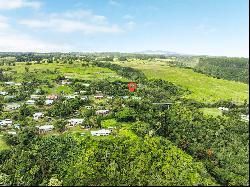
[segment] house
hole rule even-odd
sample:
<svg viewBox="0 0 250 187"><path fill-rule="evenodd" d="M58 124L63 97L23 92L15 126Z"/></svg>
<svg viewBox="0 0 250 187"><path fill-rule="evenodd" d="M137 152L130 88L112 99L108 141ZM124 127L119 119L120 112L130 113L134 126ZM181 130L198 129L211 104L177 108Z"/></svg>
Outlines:
<svg viewBox="0 0 250 187"><path fill-rule="evenodd" d="M42 125L44 126L39 126L38 129L39 129L39 133L43 133L48 132L52 130L53 130L54 126L52 125Z"/></svg>
<svg viewBox="0 0 250 187"><path fill-rule="evenodd" d="M88 87L90 86L90 84L84 83L82 83L83 86Z"/></svg>
<svg viewBox="0 0 250 187"><path fill-rule="evenodd" d="M69 76L65 76L65 79L72 79L74 77Z"/></svg>
<svg viewBox="0 0 250 187"><path fill-rule="evenodd" d="M103 99L105 97L102 95L95 95L94 98L97 99Z"/></svg>
<svg viewBox="0 0 250 187"><path fill-rule="evenodd" d="M229 111L229 108L223 107L219 107L218 109L222 111Z"/></svg>
<svg viewBox="0 0 250 187"><path fill-rule="evenodd" d="M241 119L245 121L249 121L249 114L245 115L246 114L241 114Z"/></svg>
<svg viewBox="0 0 250 187"><path fill-rule="evenodd" d="M83 96L82 95L81 100L88 100L88 96Z"/></svg>
<svg viewBox="0 0 250 187"><path fill-rule="evenodd" d="M21 83L16 83L13 85L17 86L21 86L23 84Z"/></svg>
<svg viewBox="0 0 250 187"><path fill-rule="evenodd" d="M8 92L2 91L0 91L0 95L3 95L4 96L8 94Z"/></svg>
<svg viewBox="0 0 250 187"><path fill-rule="evenodd" d="M86 109L92 109L94 107L90 106L85 106Z"/></svg>
<svg viewBox="0 0 250 187"><path fill-rule="evenodd" d="M85 133L80 133L81 136L85 136Z"/></svg>
<svg viewBox="0 0 250 187"><path fill-rule="evenodd" d="M96 115L105 115L109 113L109 110L97 110L96 113Z"/></svg>
<svg viewBox="0 0 250 187"><path fill-rule="evenodd" d="M109 96L106 98L111 99L115 98L113 97L115 96Z"/></svg>
<svg viewBox="0 0 250 187"><path fill-rule="evenodd" d="M12 135L16 135L17 133L14 131L8 131L7 133Z"/></svg>
<svg viewBox="0 0 250 187"><path fill-rule="evenodd" d="M42 96L38 95L31 95L30 98L33 99L38 99Z"/></svg>
<svg viewBox="0 0 250 187"><path fill-rule="evenodd" d="M100 129L102 130L95 131L91 131L91 135L94 136L106 136L110 135L111 131L110 130Z"/></svg>
<svg viewBox="0 0 250 187"><path fill-rule="evenodd" d="M36 94L40 94L41 93L41 89L36 89L35 92Z"/></svg>
<svg viewBox="0 0 250 187"><path fill-rule="evenodd" d="M11 126L13 122L11 121L13 120L7 119L3 120L0 120L0 125L3 126Z"/></svg>
<svg viewBox="0 0 250 187"><path fill-rule="evenodd" d="M10 86L16 84L13 82L5 82L5 84Z"/></svg>
<svg viewBox="0 0 250 187"><path fill-rule="evenodd" d="M20 129L20 124L14 124L13 127L17 129Z"/></svg>
<svg viewBox="0 0 250 187"><path fill-rule="evenodd" d="M25 104L30 105L34 105L35 104L35 100L29 100L25 102L27 103Z"/></svg>
<svg viewBox="0 0 250 187"><path fill-rule="evenodd" d="M20 104L14 103L8 103L10 104L6 104L5 109L6 110L16 110L20 108Z"/></svg>
<svg viewBox="0 0 250 187"><path fill-rule="evenodd" d="M42 112L38 112L34 114L33 115L33 119L36 120L37 120L44 117L44 114Z"/></svg>
<svg viewBox="0 0 250 187"><path fill-rule="evenodd" d="M85 119L70 119L69 121L68 119L69 125L74 126L80 124L82 124L84 120Z"/></svg>
<svg viewBox="0 0 250 187"><path fill-rule="evenodd" d="M133 96L132 95L132 99L137 100L141 100L141 97Z"/></svg>
<svg viewBox="0 0 250 187"><path fill-rule="evenodd" d="M128 97L130 96L121 96L121 98L126 99L130 98Z"/></svg>
<svg viewBox="0 0 250 187"><path fill-rule="evenodd" d="M54 101L50 99L46 99L48 100L45 100L45 105L52 105Z"/></svg>
<svg viewBox="0 0 250 187"><path fill-rule="evenodd" d="M82 91L81 89L80 94L84 94L88 91L83 90Z"/></svg>
<svg viewBox="0 0 250 187"><path fill-rule="evenodd" d="M53 100L55 100L59 98L59 96L54 94L53 94L46 96L46 99Z"/></svg>
<svg viewBox="0 0 250 187"><path fill-rule="evenodd" d="M14 131L8 131L7 133L12 135L16 135L17 133Z"/></svg>
<svg viewBox="0 0 250 187"><path fill-rule="evenodd" d="M69 95L65 96L65 98L70 99L74 99L79 95Z"/></svg>
<svg viewBox="0 0 250 187"><path fill-rule="evenodd" d="M67 81L69 80L62 80L61 84L64 85L68 85L72 83L72 82Z"/></svg>

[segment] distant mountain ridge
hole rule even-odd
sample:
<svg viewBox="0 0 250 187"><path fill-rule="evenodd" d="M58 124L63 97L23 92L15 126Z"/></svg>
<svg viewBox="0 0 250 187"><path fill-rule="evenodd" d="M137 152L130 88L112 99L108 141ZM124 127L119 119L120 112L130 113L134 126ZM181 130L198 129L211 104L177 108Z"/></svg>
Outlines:
<svg viewBox="0 0 250 187"><path fill-rule="evenodd" d="M158 50L143 50L145 51L136 52L134 53L141 54L148 54L163 55L169 55L167 56L174 55L185 55L187 54L183 54L170 51Z"/></svg>

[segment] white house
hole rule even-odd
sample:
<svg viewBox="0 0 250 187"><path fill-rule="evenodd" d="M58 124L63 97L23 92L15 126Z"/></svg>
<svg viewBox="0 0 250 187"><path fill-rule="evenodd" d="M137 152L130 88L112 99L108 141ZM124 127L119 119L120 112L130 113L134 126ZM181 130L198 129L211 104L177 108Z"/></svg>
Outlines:
<svg viewBox="0 0 250 187"><path fill-rule="evenodd" d="M20 124L14 124L13 127L19 129L20 129Z"/></svg>
<svg viewBox="0 0 250 187"><path fill-rule="evenodd" d="M81 100L88 100L88 96L83 96L82 95Z"/></svg>
<svg viewBox="0 0 250 187"><path fill-rule="evenodd" d="M4 119L6 120L0 120L0 125L5 126L11 126L13 124L12 120L8 119Z"/></svg>
<svg viewBox="0 0 250 187"><path fill-rule="evenodd" d="M38 129L39 129L39 133L49 132L49 131L53 130L54 126L52 125L42 125L44 126L39 126Z"/></svg>
<svg viewBox="0 0 250 187"><path fill-rule="evenodd" d="M219 107L218 109L222 111L229 111L229 108L223 107Z"/></svg>
<svg viewBox="0 0 250 187"><path fill-rule="evenodd" d="M33 99L38 99L42 96L38 95L31 95L30 98Z"/></svg>
<svg viewBox="0 0 250 187"><path fill-rule="evenodd" d="M25 102L27 103L25 104L30 105L34 105L35 104L35 100L29 100Z"/></svg>
<svg viewBox="0 0 250 187"><path fill-rule="evenodd" d="M37 120L44 117L44 114L42 112L38 112L34 114L33 115L33 119L36 120Z"/></svg>
<svg viewBox="0 0 250 187"><path fill-rule="evenodd" d="M81 89L80 94L84 94L88 91L83 90L82 91Z"/></svg>
<svg viewBox="0 0 250 187"><path fill-rule="evenodd" d="M249 114L245 115L246 114L241 114L241 119L245 121L249 121Z"/></svg>
<svg viewBox="0 0 250 187"><path fill-rule="evenodd" d="M8 92L2 91L0 91L0 95L3 95L4 96L8 94Z"/></svg>
<svg viewBox="0 0 250 187"><path fill-rule="evenodd" d="M74 99L78 96L76 95L68 95L66 96L65 97L65 98L70 99Z"/></svg>
<svg viewBox="0 0 250 187"><path fill-rule="evenodd" d="M123 99L128 99L130 97L128 96L122 96Z"/></svg>
<svg viewBox="0 0 250 187"><path fill-rule="evenodd" d="M90 84L84 83L82 83L83 86L88 87L90 86Z"/></svg>
<svg viewBox="0 0 250 187"><path fill-rule="evenodd" d="M6 85L14 85L16 83L12 82L5 82Z"/></svg>
<svg viewBox="0 0 250 187"><path fill-rule="evenodd" d="M96 113L96 115L104 115L109 113L109 110L97 110Z"/></svg>
<svg viewBox="0 0 250 187"><path fill-rule="evenodd" d="M15 135L18 134L14 131L8 131L7 133L10 134Z"/></svg>
<svg viewBox="0 0 250 187"><path fill-rule="evenodd" d="M45 100L45 105L52 105L54 101L50 99L46 99L48 100Z"/></svg>
<svg viewBox="0 0 250 187"><path fill-rule="evenodd" d="M69 125L74 126L80 124L82 124L84 121L84 119L70 119L69 121L68 119Z"/></svg>
<svg viewBox="0 0 250 187"><path fill-rule="evenodd" d="M69 80L62 80L61 84L64 85L68 85L72 83L72 82L67 81Z"/></svg>
<svg viewBox="0 0 250 187"><path fill-rule="evenodd" d="M132 95L132 99L137 100L141 100L141 97L133 96Z"/></svg>
<svg viewBox="0 0 250 187"><path fill-rule="evenodd" d="M102 95L95 95L94 98L97 99L103 99L105 97Z"/></svg>
<svg viewBox="0 0 250 187"><path fill-rule="evenodd" d="M110 130L100 129L102 130L95 131L91 131L91 135L94 136L106 136L110 135L111 131Z"/></svg>
<svg viewBox="0 0 250 187"><path fill-rule="evenodd" d="M16 83L13 85L17 86L21 86L23 84L21 83Z"/></svg>

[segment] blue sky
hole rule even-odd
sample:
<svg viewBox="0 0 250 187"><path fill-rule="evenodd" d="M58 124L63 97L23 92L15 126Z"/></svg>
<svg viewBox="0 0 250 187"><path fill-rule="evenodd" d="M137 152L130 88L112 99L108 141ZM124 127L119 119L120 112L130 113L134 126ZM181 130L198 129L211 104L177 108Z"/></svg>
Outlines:
<svg viewBox="0 0 250 187"><path fill-rule="evenodd" d="M249 17L248 0L0 0L0 51L24 51L47 52L61 51L62 52L78 51L85 52L115 51L126 52L134 52L146 50L165 50L189 54L199 54L249 57Z"/></svg>

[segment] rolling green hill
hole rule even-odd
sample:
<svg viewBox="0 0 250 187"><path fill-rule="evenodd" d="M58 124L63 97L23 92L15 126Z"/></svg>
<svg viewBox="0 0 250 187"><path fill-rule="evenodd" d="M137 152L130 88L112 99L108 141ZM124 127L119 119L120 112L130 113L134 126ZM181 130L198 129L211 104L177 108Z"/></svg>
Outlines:
<svg viewBox="0 0 250 187"><path fill-rule="evenodd" d="M247 84L210 77L206 75L199 73L195 72L191 69L187 69L176 67L170 67L166 62L152 61L143 61L136 60L122 63L118 62L115 62L120 64L120 65L133 67L134 68L141 69L146 75L150 79L157 78L169 81L175 84L183 87L189 89L192 93L184 97L189 98L202 102L215 102L219 100L228 100L232 99L234 101L238 102L242 102L246 99L248 99L248 95L249 91Z"/></svg>

